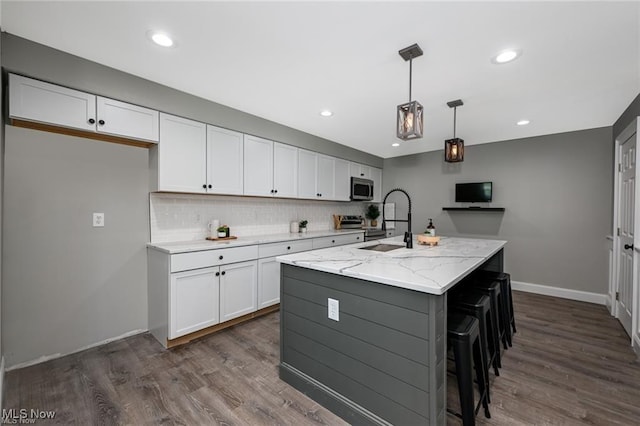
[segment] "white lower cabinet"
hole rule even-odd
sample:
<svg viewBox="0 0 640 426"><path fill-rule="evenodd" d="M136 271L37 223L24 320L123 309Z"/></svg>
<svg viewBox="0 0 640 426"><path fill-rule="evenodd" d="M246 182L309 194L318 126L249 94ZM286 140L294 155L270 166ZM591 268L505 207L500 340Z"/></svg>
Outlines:
<svg viewBox="0 0 640 426"><path fill-rule="evenodd" d="M227 321L255 311L257 310L257 303L258 277L257 273L258 265L257 261L251 261L220 266L220 308L221 322Z"/></svg>
<svg viewBox="0 0 640 426"><path fill-rule="evenodd" d="M276 261L276 257L258 259L258 272L259 276L258 297L258 309L262 309L280 302L280 264Z"/></svg>
<svg viewBox="0 0 640 426"><path fill-rule="evenodd" d="M219 280L216 275L219 271L219 267L214 267L180 272L171 274L170 284L169 340L220 323L219 306Z"/></svg>

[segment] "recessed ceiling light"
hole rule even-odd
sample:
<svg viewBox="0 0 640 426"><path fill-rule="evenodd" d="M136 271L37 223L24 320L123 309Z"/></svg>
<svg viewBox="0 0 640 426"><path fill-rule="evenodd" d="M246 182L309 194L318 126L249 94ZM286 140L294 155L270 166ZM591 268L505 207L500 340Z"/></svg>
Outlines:
<svg viewBox="0 0 640 426"><path fill-rule="evenodd" d="M161 32L151 31L148 33L151 40L158 45L164 47L170 47L174 45L174 42L170 36L165 33Z"/></svg>
<svg viewBox="0 0 640 426"><path fill-rule="evenodd" d="M511 62L517 58L521 55L522 51L518 49L508 49L510 50L505 50L499 53L492 58L491 61L496 64L501 64Z"/></svg>
<svg viewBox="0 0 640 426"><path fill-rule="evenodd" d="M393 143L392 146L392 147L396 147L400 146L400 144L396 142L397 143Z"/></svg>
<svg viewBox="0 0 640 426"><path fill-rule="evenodd" d="M521 120L516 123L518 126L522 126L527 125L531 122L528 120Z"/></svg>
<svg viewBox="0 0 640 426"><path fill-rule="evenodd" d="M321 116L325 117L329 117L333 115L333 112L329 110L322 110L320 113Z"/></svg>

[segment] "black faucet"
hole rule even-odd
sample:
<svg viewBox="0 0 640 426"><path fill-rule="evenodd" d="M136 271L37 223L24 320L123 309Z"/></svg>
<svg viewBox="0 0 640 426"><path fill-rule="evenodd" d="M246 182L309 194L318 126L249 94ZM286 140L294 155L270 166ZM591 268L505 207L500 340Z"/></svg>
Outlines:
<svg viewBox="0 0 640 426"><path fill-rule="evenodd" d="M385 196L383 200L382 219L382 230L386 231L386 221L397 222L407 222L408 228L404 235L404 241L406 244L406 248L413 248L411 226L411 199L409 195L405 190L398 188L389 191ZM394 219L390 220L385 219L385 207L386 201L389 195L394 192L402 192L407 197L408 201L408 212L407 219L405 220Z"/></svg>

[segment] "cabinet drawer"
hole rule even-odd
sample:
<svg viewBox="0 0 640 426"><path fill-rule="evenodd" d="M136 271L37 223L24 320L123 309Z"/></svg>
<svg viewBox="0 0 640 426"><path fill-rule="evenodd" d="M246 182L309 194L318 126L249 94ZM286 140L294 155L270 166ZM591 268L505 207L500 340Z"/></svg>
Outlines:
<svg viewBox="0 0 640 426"><path fill-rule="evenodd" d="M313 246L311 239L302 240L283 242L259 245L259 258L262 258L294 253L305 251L312 250Z"/></svg>
<svg viewBox="0 0 640 426"><path fill-rule="evenodd" d="M171 272L175 272L214 266L225 264L257 259L258 257L258 245L209 250L171 255Z"/></svg>
<svg viewBox="0 0 640 426"><path fill-rule="evenodd" d="M365 241L364 240L364 233L356 233L358 234L339 235L326 237L314 238L313 241L313 249L318 249L361 242Z"/></svg>

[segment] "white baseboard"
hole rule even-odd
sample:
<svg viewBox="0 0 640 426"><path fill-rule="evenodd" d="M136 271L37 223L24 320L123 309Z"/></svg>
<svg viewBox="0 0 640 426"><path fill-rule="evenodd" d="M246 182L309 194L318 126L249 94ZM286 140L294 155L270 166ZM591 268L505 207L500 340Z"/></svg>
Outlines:
<svg viewBox="0 0 640 426"><path fill-rule="evenodd" d="M54 359L69 355L89 349L128 337L146 332L147 330L134 330L115 337L111 338L85 346L64 354L60 353L48 355L45 355L35 359L13 365L7 368L6 371L10 371L34 365ZM2 360L2 365L4 368L4 357Z"/></svg>
<svg viewBox="0 0 640 426"><path fill-rule="evenodd" d="M601 294L569 289L516 281L512 281L511 284L513 290L523 291L526 292L551 296L585 302L603 305L607 305L609 298L607 294Z"/></svg>
<svg viewBox="0 0 640 426"><path fill-rule="evenodd" d="M4 356L2 356L0 362L0 413L2 412L3 404L3 395L4 395L3 391L3 387L5 371L5 360Z"/></svg>

